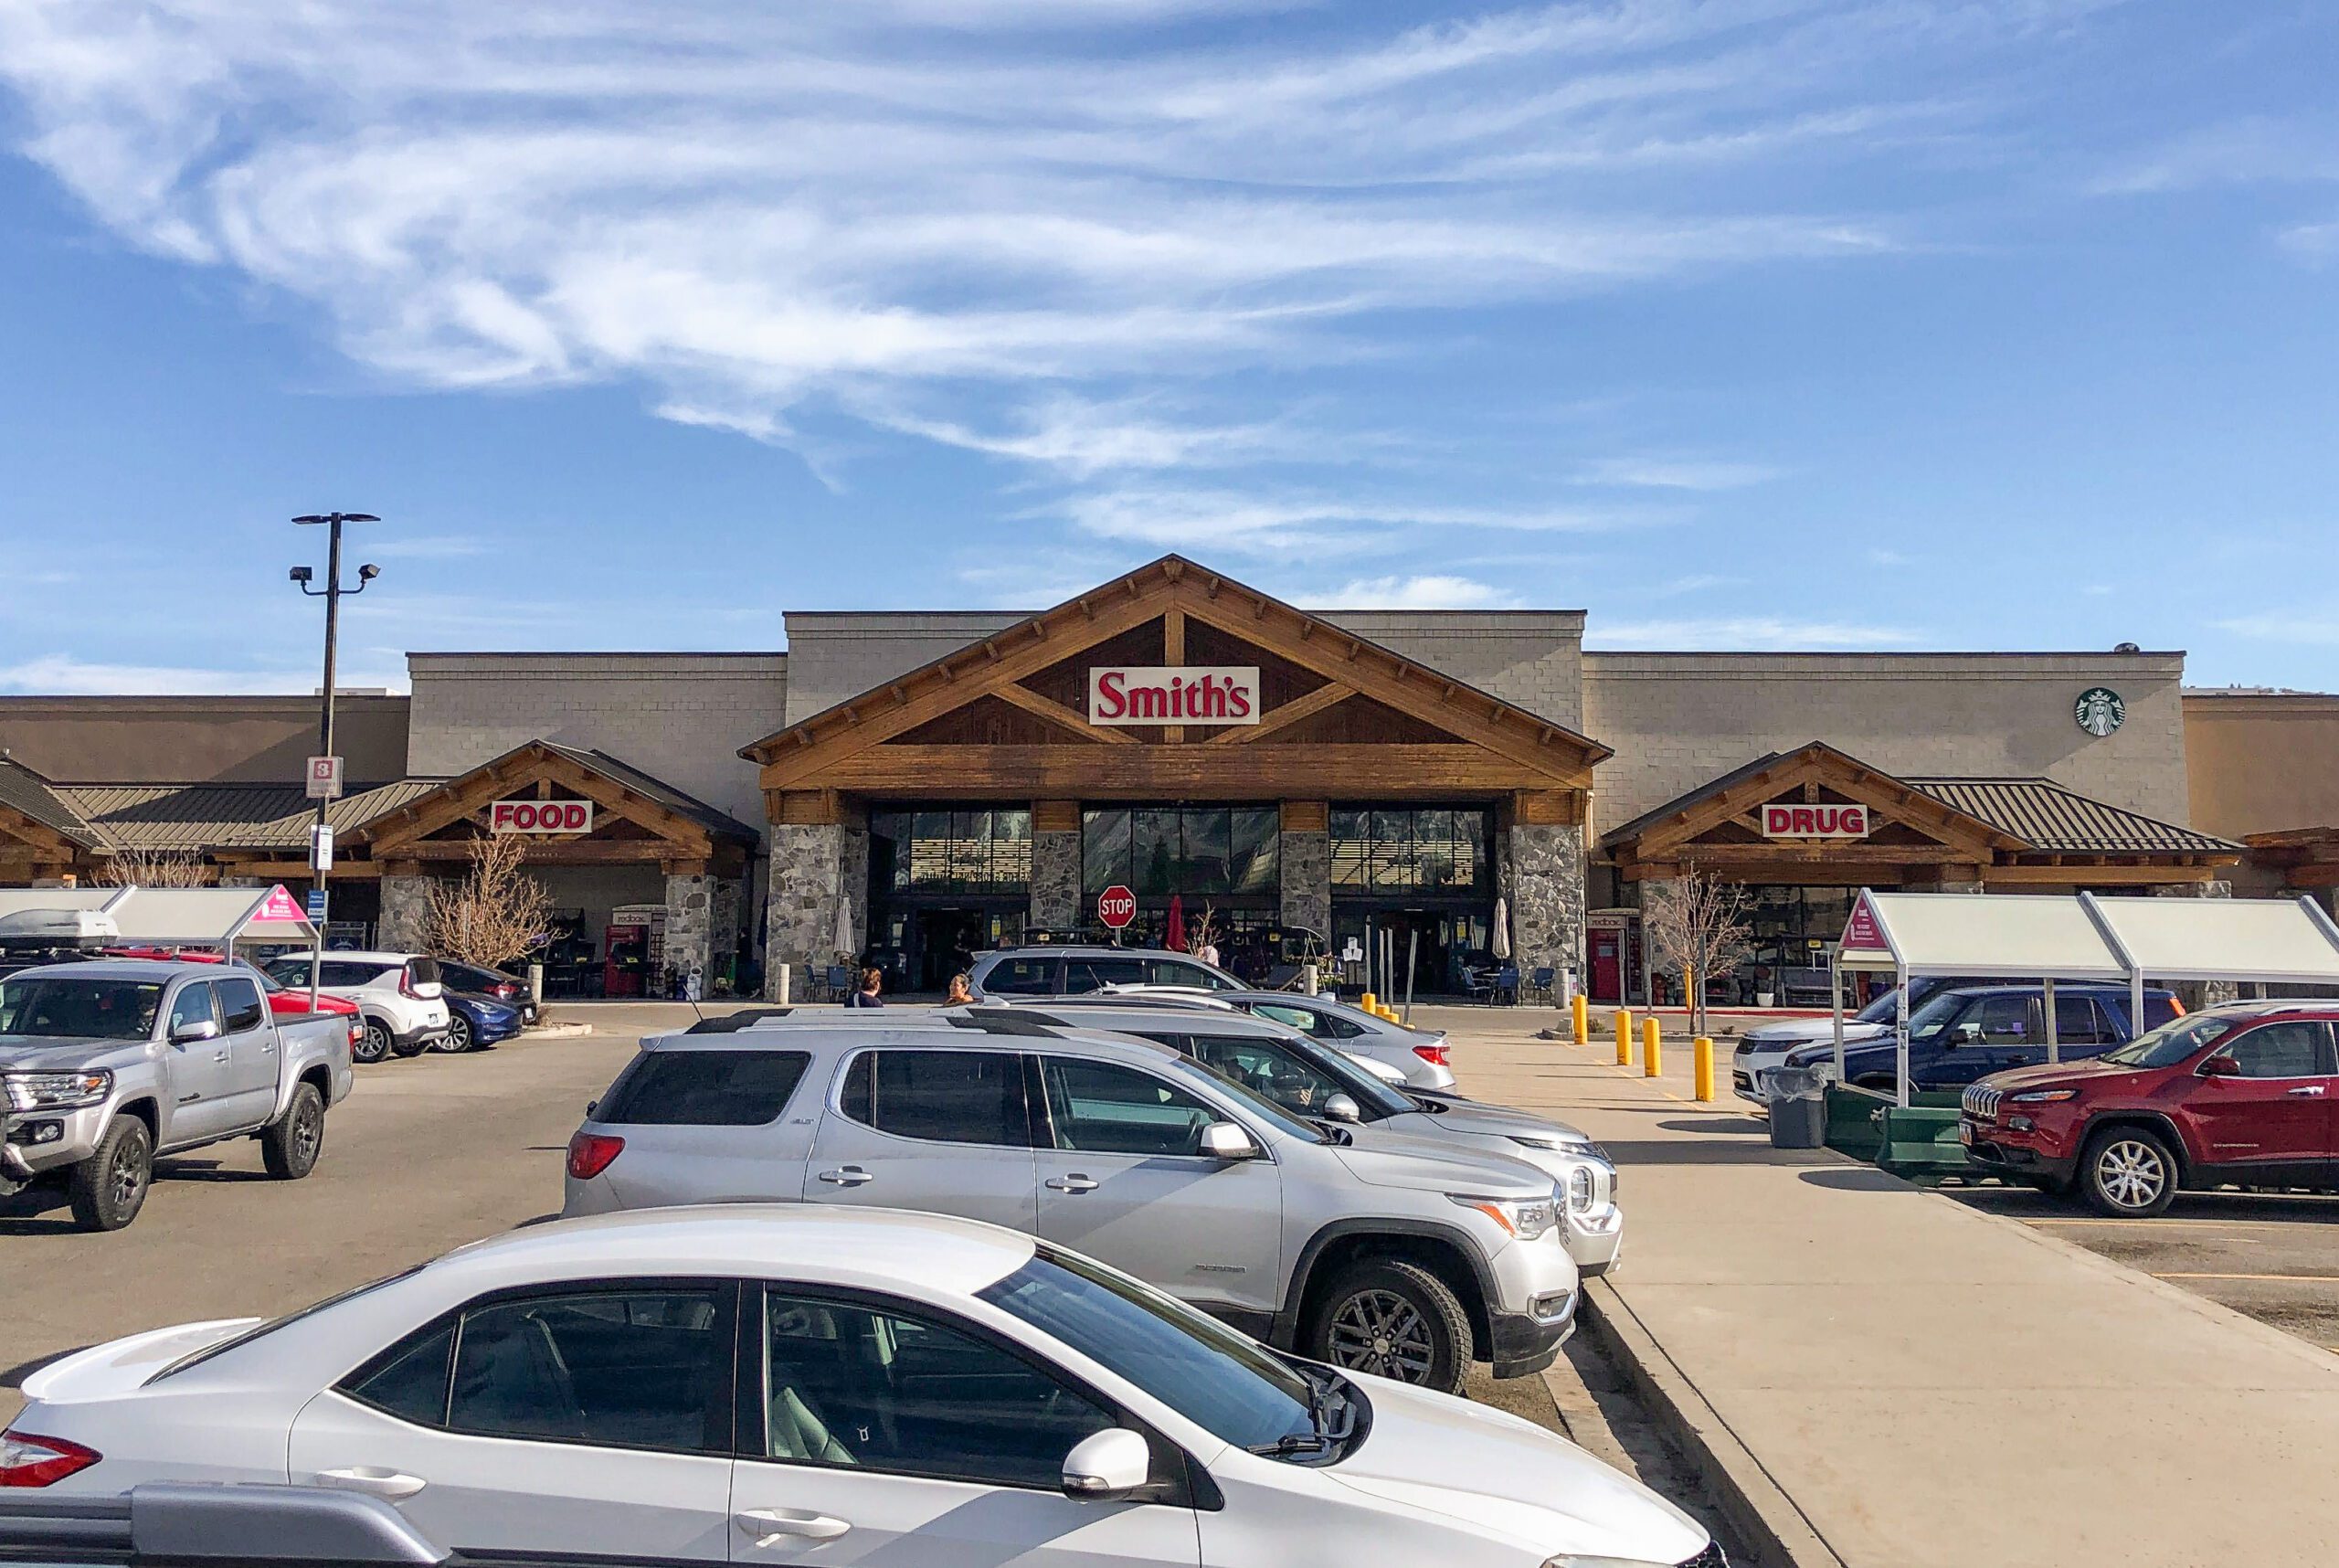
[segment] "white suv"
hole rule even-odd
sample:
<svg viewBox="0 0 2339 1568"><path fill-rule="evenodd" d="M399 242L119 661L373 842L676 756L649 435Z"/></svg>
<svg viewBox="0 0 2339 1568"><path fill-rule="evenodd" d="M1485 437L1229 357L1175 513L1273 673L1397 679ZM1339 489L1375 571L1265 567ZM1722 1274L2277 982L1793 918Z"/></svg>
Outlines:
<svg viewBox="0 0 2339 1568"><path fill-rule="evenodd" d="M364 1023L363 1036L351 1049L355 1062L377 1063L389 1055L410 1056L436 1047L448 1036L451 1024L437 959L420 954L329 951L323 956L318 990L358 1004ZM311 958L303 953L281 957L267 965L267 972L289 991L306 992L311 985Z"/></svg>

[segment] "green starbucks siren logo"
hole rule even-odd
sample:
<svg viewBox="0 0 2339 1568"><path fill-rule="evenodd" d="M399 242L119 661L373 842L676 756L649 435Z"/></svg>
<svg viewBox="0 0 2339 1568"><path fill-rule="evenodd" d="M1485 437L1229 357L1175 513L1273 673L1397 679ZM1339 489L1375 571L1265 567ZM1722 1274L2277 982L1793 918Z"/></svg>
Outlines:
<svg viewBox="0 0 2339 1568"><path fill-rule="evenodd" d="M2090 687L2080 694L2075 703L2074 716L2079 727L2098 737L2107 737L2122 726L2125 715L2125 705L2118 694L2105 687Z"/></svg>

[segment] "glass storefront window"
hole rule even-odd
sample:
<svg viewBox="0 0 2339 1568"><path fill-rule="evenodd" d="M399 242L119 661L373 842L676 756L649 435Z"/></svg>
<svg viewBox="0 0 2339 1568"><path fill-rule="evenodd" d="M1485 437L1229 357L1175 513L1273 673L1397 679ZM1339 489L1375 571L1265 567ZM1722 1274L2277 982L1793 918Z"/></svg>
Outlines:
<svg viewBox="0 0 2339 1568"><path fill-rule="evenodd" d="M870 821L873 885L908 892L1011 894L1028 886L1030 875L1030 812L1022 809L975 809L872 812Z"/></svg>
<svg viewBox="0 0 2339 1568"><path fill-rule="evenodd" d="M1490 885L1488 815L1480 808L1333 809L1329 821L1334 890L1454 895L1480 891Z"/></svg>
<svg viewBox="0 0 2339 1568"><path fill-rule="evenodd" d="M1083 813L1083 891L1091 897L1117 883L1125 884L1141 897L1272 895L1277 886L1280 816L1277 807L1099 808Z"/></svg>

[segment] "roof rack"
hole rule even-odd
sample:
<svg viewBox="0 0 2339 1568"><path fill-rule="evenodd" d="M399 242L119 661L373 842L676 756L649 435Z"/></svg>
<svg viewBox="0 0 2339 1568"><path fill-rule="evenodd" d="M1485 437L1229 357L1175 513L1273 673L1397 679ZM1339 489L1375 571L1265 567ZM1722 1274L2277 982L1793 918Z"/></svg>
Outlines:
<svg viewBox="0 0 2339 1568"><path fill-rule="evenodd" d="M750 1008L727 1015L714 1017L702 1017L682 1033L693 1034L731 1033L748 1029L759 1021L788 1016L796 1011L793 1007L774 1007L770 1008Z"/></svg>

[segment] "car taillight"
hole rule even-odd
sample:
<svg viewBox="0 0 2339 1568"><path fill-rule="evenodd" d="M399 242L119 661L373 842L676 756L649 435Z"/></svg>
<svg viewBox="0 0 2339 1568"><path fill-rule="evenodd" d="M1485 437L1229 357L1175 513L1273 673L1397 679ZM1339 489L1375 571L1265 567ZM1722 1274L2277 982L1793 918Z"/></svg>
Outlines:
<svg viewBox="0 0 2339 1568"><path fill-rule="evenodd" d="M1448 1065L1449 1047L1444 1040L1429 1044L1416 1044L1413 1046L1413 1053L1434 1065L1445 1066Z"/></svg>
<svg viewBox="0 0 2339 1568"><path fill-rule="evenodd" d="M573 1136L567 1150L566 1170L569 1176L579 1181L594 1179L609 1166L624 1149L624 1139L618 1137L580 1131Z"/></svg>
<svg viewBox="0 0 2339 1568"><path fill-rule="evenodd" d="M45 1488L98 1463L102 1457L98 1452L65 1439L12 1431L0 1432L0 1488Z"/></svg>
<svg viewBox="0 0 2339 1568"><path fill-rule="evenodd" d="M505 982L494 987L494 993L499 1000L509 1001L517 994L518 988L515 984Z"/></svg>
<svg viewBox="0 0 2339 1568"><path fill-rule="evenodd" d="M400 969L398 991L401 996L412 1000L424 1000L414 980L410 968Z"/></svg>
<svg viewBox="0 0 2339 1568"><path fill-rule="evenodd" d="M363 1043L364 1036L364 1029L361 1017L354 1014L349 1017L348 1040L353 1048Z"/></svg>

